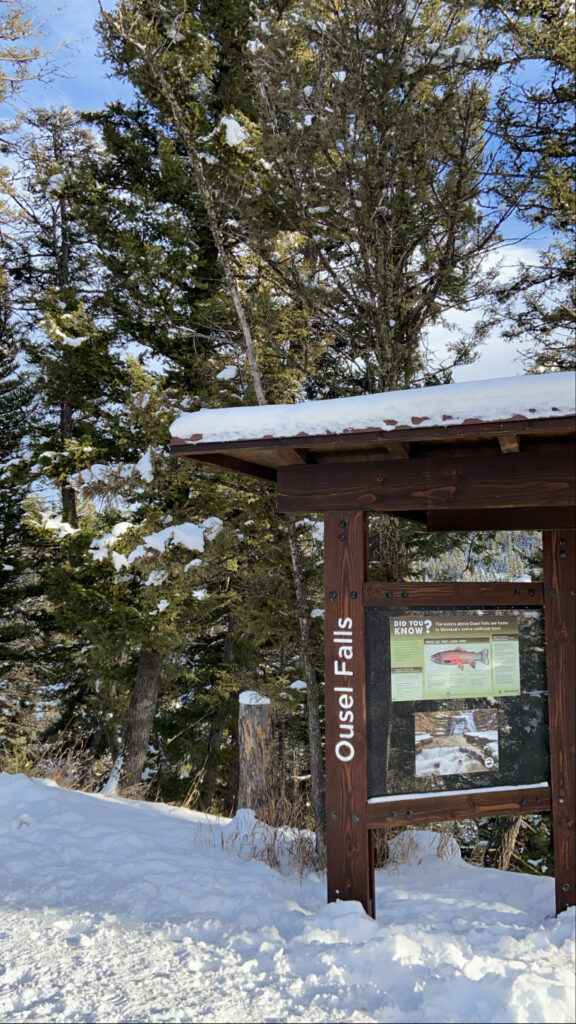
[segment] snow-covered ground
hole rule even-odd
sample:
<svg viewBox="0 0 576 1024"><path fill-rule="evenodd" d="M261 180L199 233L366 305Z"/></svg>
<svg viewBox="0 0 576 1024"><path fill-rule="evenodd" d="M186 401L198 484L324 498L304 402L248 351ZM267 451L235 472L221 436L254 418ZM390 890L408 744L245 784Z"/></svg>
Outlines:
<svg viewBox="0 0 576 1024"><path fill-rule="evenodd" d="M463 863L452 846L438 856L437 836L417 831L409 845L400 836L397 863L377 873L377 922L367 917L358 903L325 904L325 879L312 873L301 879L296 866L275 870L253 856L262 834L247 811L231 822L160 804L147 804L65 790L52 783L4 774L0 776L0 889L3 907L0 922L0 1022L107 1022L286 1022L290 1021L405 1022L555 1022L574 1022L574 908L554 918L554 880L482 869Z"/></svg>

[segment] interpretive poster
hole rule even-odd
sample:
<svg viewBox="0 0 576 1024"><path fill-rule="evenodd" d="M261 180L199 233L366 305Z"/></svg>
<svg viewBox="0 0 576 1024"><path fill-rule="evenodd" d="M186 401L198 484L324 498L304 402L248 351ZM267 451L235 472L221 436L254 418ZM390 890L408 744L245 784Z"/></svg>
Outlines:
<svg viewBox="0 0 576 1024"><path fill-rule="evenodd" d="M366 679L368 790L370 799L387 795L435 793L540 783L549 779L549 763L544 625L542 607L416 607L412 608L368 606L366 610Z"/></svg>
<svg viewBox="0 0 576 1024"><path fill-rule="evenodd" d="M415 615L393 616L390 620L391 696L393 702L508 696L520 694L519 632L517 616L513 612L506 615L488 613L481 617L463 612L459 616L433 615L423 618Z"/></svg>

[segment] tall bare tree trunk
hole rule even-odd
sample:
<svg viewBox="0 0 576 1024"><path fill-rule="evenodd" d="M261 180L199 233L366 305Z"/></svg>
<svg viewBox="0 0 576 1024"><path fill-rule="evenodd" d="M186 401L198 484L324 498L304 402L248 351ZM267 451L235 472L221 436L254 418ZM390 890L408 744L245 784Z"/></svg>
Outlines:
<svg viewBox="0 0 576 1024"><path fill-rule="evenodd" d="M200 800L200 808L206 812L210 812L214 799L215 789L220 761L220 754L224 737L224 730L225 716L222 710L216 717L211 727L208 745L208 752L202 782L203 795Z"/></svg>
<svg viewBox="0 0 576 1024"><path fill-rule="evenodd" d="M62 483L61 490L63 520L75 529L78 527L78 522L76 500L76 490L67 483ZM74 409L70 402L65 401L61 403L60 412L60 437L63 448L67 441L73 437L73 417Z"/></svg>
<svg viewBox="0 0 576 1024"><path fill-rule="evenodd" d="M324 859L326 847L325 828L325 792L319 705L320 697L312 649L308 603L305 592L301 553L294 519L291 515L287 520L296 596L296 607L300 630L301 648L307 692L307 712L311 783L311 793L317 842L317 851L321 860Z"/></svg>
<svg viewBox="0 0 576 1024"><path fill-rule="evenodd" d="M225 729L228 710L226 705L222 704L212 723L208 746L208 750L202 782L202 791L201 808L206 812L210 811L214 799L216 783L221 761L220 754L225 733ZM223 657L227 665L231 667L234 662L236 639L238 628L237 621L233 615L229 613L227 630L224 642ZM237 788L234 794L234 804L236 804Z"/></svg>
<svg viewBox="0 0 576 1024"><path fill-rule="evenodd" d="M136 793L142 786L142 776L148 751L149 743L154 721L162 671L162 655L156 650L143 648L139 655L133 692L124 731L122 750L122 762L118 789L122 791Z"/></svg>

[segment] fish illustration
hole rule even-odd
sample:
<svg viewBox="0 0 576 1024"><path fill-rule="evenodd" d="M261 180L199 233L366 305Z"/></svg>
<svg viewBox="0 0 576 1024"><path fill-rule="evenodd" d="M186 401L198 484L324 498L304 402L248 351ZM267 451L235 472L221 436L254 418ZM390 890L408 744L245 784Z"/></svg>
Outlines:
<svg viewBox="0 0 576 1024"><path fill-rule="evenodd" d="M489 665L489 649L485 648L478 652L470 652L459 646L452 650L441 651L431 656L431 660L437 664L456 665L462 671L465 664L475 668L478 661L485 665Z"/></svg>

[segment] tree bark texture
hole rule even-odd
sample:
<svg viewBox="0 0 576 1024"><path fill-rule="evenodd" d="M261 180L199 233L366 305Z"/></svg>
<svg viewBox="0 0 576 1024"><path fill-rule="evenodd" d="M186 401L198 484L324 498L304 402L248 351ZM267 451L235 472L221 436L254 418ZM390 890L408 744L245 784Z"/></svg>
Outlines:
<svg viewBox="0 0 576 1024"><path fill-rule="evenodd" d="M119 787L121 791L136 791L142 787L142 776L148 751L149 741L153 726L162 672L162 656L157 650L142 648L139 656L134 687L124 731L123 744L123 761Z"/></svg>
<svg viewBox="0 0 576 1024"><path fill-rule="evenodd" d="M522 821L522 816L504 816L496 819L492 831L488 845L486 849L483 862L485 867L491 867L508 871Z"/></svg>
<svg viewBox="0 0 576 1024"><path fill-rule="evenodd" d="M318 855L323 861L326 851L326 828L325 785L320 718L320 696L312 650L308 604L305 593L301 555L294 517L290 515L287 520L295 590L296 594L296 608L299 624L302 656L307 690L307 712L311 784L311 793Z"/></svg>
<svg viewBox="0 0 576 1024"><path fill-rule="evenodd" d="M202 788L203 792L200 802L201 809L207 813L211 810L214 799L216 783L221 760L220 755L224 734L224 715L221 711L215 720L210 731L206 761L206 765L202 781Z"/></svg>
<svg viewBox="0 0 576 1024"><path fill-rule="evenodd" d="M239 774L238 807L251 809L265 821L268 807L274 796L274 736L271 704L268 702L260 704L251 704L239 703Z"/></svg>

